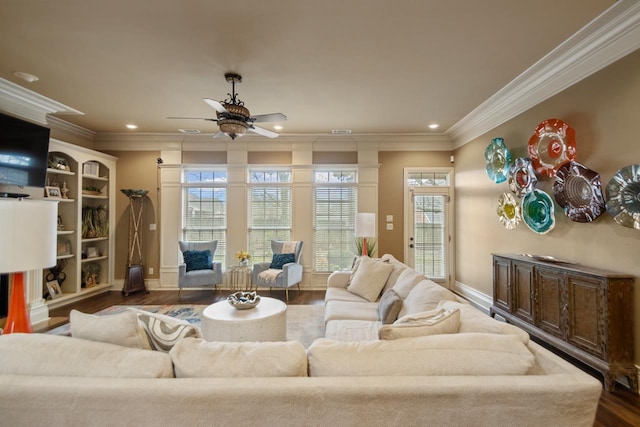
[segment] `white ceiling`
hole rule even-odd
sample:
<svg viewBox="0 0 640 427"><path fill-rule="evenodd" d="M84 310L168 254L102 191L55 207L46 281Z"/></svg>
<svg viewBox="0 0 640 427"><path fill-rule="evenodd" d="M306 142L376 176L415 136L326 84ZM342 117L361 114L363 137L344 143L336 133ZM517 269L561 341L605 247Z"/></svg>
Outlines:
<svg viewBox="0 0 640 427"><path fill-rule="evenodd" d="M137 123L139 132L176 133L178 128L197 128L206 133L215 133L217 124L198 120L167 120L168 116L215 117L215 111L201 100L204 96L223 101L232 87L223 79L226 71L241 73L244 81L235 88L253 115L280 111L288 116L282 134L328 134L333 129L350 129L355 134L425 134L446 132L498 91L611 6L615 0L271 0L106 0L0 0L0 77L84 113L80 115L58 115L61 119L98 133L126 132L125 123ZM14 76L15 71L32 73L41 79L30 84ZM435 132L426 127L433 122L441 124Z"/></svg>

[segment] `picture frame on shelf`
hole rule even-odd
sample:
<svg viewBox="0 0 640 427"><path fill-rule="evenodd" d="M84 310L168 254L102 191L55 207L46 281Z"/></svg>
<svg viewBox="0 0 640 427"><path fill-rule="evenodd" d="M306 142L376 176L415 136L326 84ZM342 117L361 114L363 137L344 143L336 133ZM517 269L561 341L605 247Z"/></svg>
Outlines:
<svg viewBox="0 0 640 427"><path fill-rule="evenodd" d="M58 280L47 281L46 284L47 288L51 299L55 299L61 296L62 296L63 293L58 281Z"/></svg>
<svg viewBox="0 0 640 427"><path fill-rule="evenodd" d="M91 161L83 163L83 175L97 177L99 177L99 163Z"/></svg>
<svg viewBox="0 0 640 427"><path fill-rule="evenodd" d="M58 239L57 244L57 256L70 255L71 253L71 244L70 240L66 239Z"/></svg>
<svg viewBox="0 0 640 427"><path fill-rule="evenodd" d="M45 197L50 198L61 198L62 194L60 188L56 186L45 186Z"/></svg>
<svg viewBox="0 0 640 427"><path fill-rule="evenodd" d="M99 256L99 253L96 247L88 247L87 250L87 258L95 258Z"/></svg>

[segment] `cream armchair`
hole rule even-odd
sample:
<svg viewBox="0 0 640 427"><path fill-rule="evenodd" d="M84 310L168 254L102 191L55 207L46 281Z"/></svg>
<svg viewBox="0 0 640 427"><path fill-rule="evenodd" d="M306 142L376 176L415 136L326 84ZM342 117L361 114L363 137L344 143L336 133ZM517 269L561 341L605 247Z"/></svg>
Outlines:
<svg viewBox="0 0 640 427"><path fill-rule="evenodd" d="M218 261L212 261L217 248L218 240L213 241L197 242L179 241L179 247L183 257L183 262L178 265L178 275L179 299L183 288L212 286L217 289L216 285L222 283L222 264ZM208 249L209 254L205 254Z"/></svg>
<svg viewBox="0 0 640 427"><path fill-rule="evenodd" d="M263 262L254 264L252 274L253 283L256 287L260 286L272 288L275 287L285 289L286 300L288 301L288 289L296 284L300 292L300 288L299 284L302 280L303 267L300 261L302 252L303 242L299 241L288 242L272 240L271 245L274 256L271 262Z"/></svg>

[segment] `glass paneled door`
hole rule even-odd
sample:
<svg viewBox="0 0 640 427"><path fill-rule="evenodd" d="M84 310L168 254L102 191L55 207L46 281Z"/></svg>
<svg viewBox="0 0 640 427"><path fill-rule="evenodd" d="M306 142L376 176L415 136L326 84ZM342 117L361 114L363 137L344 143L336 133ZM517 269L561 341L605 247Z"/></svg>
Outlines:
<svg viewBox="0 0 640 427"><path fill-rule="evenodd" d="M447 214L449 196L445 194L433 194L433 192L424 192L419 189L411 189L411 200L412 220L409 226L409 254L414 269L426 275L429 279L442 283L447 282L449 277L448 264L448 248L449 238Z"/></svg>

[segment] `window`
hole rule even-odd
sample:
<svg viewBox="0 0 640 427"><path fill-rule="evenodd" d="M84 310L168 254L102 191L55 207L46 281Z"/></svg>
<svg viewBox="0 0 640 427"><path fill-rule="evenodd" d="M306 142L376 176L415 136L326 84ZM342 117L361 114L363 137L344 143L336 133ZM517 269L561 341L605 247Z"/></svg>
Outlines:
<svg viewBox="0 0 640 427"><path fill-rule="evenodd" d="M314 270L326 272L349 269L355 255L354 230L357 207L357 172L352 169L329 169L327 170L315 170L314 175Z"/></svg>
<svg viewBox="0 0 640 427"><path fill-rule="evenodd" d="M218 244L214 259L225 264L227 216L227 170L186 170L183 174L183 207L182 230L183 239L189 241L201 241L218 240Z"/></svg>
<svg viewBox="0 0 640 427"><path fill-rule="evenodd" d="M292 191L291 181L292 177L291 171L287 169L273 169L269 170L249 170L248 202L248 250L252 257L252 262L270 261L272 257L271 240L290 240L292 224L292 203L291 199Z"/></svg>

